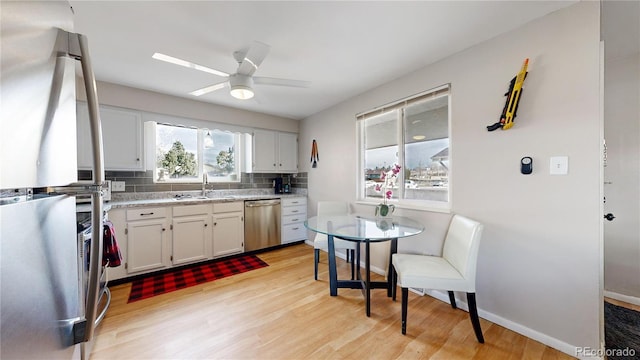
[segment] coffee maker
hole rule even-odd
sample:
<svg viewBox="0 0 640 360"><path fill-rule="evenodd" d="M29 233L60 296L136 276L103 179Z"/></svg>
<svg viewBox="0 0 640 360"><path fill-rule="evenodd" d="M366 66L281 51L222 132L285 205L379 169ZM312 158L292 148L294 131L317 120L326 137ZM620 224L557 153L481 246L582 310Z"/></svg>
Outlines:
<svg viewBox="0 0 640 360"><path fill-rule="evenodd" d="M275 194L281 194L284 192L283 185L283 179L282 177L278 177L274 179L274 188Z"/></svg>

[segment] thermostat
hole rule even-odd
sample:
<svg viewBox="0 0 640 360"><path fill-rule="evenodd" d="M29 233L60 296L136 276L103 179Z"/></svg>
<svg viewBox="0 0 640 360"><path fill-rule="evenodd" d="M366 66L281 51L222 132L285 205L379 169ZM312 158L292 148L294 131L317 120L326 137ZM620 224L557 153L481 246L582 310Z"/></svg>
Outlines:
<svg viewBox="0 0 640 360"><path fill-rule="evenodd" d="M527 175L532 173L532 158L527 156L521 159L521 173Z"/></svg>

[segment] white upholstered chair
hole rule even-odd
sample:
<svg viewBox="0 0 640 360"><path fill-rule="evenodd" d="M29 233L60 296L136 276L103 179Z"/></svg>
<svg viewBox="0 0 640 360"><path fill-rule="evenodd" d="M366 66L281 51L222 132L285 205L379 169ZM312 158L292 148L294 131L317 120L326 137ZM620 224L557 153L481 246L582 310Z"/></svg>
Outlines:
<svg viewBox="0 0 640 360"><path fill-rule="evenodd" d="M442 257L434 256L407 254L393 254L392 263L394 268L393 281L393 297L395 301L396 283L402 288L402 334L406 334L408 297L408 288L447 290L452 308L457 308L453 291L466 292L470 317L478 342L484 343L484 340L477 312L475 293L477 255L483 230L483 225L475 221L459 215L454 215L449 226L444 243Z"/></svg>
<svg viewBox="0 0 640 360"><path fill-rule="evenodd" d="M339 201L318 201L317 210L317 216L340 215L345 215L349 214L349 207L347 202ZM328 238L326 234L317 233L314 242L314 279L318 280L318 267L320 255L320 250L328 250ZM351 257L351 263L352 279L355 277L355 261L354 253L359 243L350 241L334 238L334 249L347 249L347 262Z"/></svg>

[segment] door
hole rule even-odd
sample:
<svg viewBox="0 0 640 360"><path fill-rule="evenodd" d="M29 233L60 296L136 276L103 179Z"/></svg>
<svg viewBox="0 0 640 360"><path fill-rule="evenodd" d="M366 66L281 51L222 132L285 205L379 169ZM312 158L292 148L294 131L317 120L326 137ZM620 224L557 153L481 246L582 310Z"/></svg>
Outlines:
<svg viewBox="0 0 640 360"><path fill-rule="evenodd" d="M214 251L213 256L218 257L243 252L244 229L243 216L242 212L238 212L236 213L226 213L213 215L213 247Z"/></svg>
<svg viewBox="0 0 640 360"><path fill-rule="evenodd" d="M606 140L606 149L604 173L604 215L611 214L607 219L603 219L604 241L604 284L605 296L640 305L640 125L640 42L638 32L629 29L640 29L640 4L636 2L615 2L603 2L602 25L605 53L604 86L604 132Z"/></svg>
<svg viewBox="0 0 640 360"><path fill-rule="evenodd" d="M286 172L297 173L297 155L298 147L297 134L287 133L278 133L278 170L281 172Z"/></svg>
<svg viewBox="0 0 640 360"><path fill-rule="evenodd" d="M82 315L78 245L76 234L75 211L75 197L56 196L0 206L0 240L2 248L0 252L0 313L1 317L0 358L7 359L70 359L74 357L72 319L78 319Z"/></svg>
<svg viewBox="0 0 640 360"><path fill-rule="evenodd" d="M165 218L130 222L127 225L128 240L127 259L128 273L152 270L162 268L168 266L170 262L170 257L167 239L167 222Z"/></svg>
<svg viewBox="0 0 640 360"><path fill-rule="evenodd" d="M274 172L276 169L276 133L272 131L255 130L253 134L253 145L252 154L253 162L252 166L254 172Z"/></svg>
<svg viewBox="0 0 640 360"><path fill-rule="evenodd" d="M142 153L142 121L140 113L100 106L100 114L102 121L102 126L104 142L104 151L105 169L110 170L143 170ZM78 167L88 169L92 167L89 132L88 108L86 103L77 103L77 117Z"/></svg>
<svg viewBox="0 0 640 360"><path fill-rule="evenodd" d="M172 244L173 250L172 254L173 258L172 264L177 265L206 259L210 257L211 239L211 229L209 226L209 215L200 215L197 216L173 217L173 224Z"/></svg>

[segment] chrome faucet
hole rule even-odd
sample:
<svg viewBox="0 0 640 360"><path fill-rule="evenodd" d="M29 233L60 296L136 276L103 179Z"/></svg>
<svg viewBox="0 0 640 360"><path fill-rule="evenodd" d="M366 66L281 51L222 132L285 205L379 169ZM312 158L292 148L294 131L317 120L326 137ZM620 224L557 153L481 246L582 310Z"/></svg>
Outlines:
<svg viewBox="0 0 640 360"><path fill-rule="evenodd" d="M206 172L204 174L203 172L202 185L202 196L205 197L206 195L206 184L208 184L208 176Z"/></svg>

